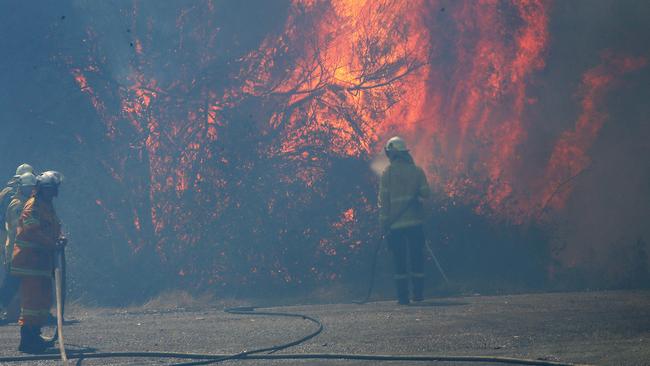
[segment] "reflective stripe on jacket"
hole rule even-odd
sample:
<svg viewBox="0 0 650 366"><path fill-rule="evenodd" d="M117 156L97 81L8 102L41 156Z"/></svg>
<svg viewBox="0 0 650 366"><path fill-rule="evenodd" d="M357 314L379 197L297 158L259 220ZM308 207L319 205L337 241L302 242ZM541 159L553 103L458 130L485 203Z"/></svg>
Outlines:
<svg viewBox="0 0 650 366"><path fill-rule="evenodd" d="M390 229L396 229L409 227L423 224L425 214L422 205L421 199L427 199L431 194L426 177L422 169L411 162L399 159L395 159L386 169L381 176L379 190L379 196L378 200L380 212L380 222L383 228L390 224ZM417 202L411 202L415 198Z"/></svg>
<svg viewBox="0 0 650 366"><path fill-rule="evenodd" d="M53 268L53 254L57 240L60 235L60 223L58 218L51 203L42 201L32 197L26 202L18 223L15 245L13 249L13 258L11 268L11 274L21 276L51 276Z"/></svg>

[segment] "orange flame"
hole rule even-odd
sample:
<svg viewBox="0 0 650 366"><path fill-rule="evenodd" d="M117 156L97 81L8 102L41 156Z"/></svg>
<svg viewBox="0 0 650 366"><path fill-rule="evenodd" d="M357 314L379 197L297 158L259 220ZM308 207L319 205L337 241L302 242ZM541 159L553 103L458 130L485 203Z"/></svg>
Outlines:
<svg viewBox="0 0 650 366"><path fill-rule="evenodd" d="M145 35L134 38L134 56L126 84L117 88L118 104L101 100L96 76L106 68L92 58L87 67L71 67L72 74L82 93L87 95L105 126L109 140L129 139L128 148L118 151L114 166L107 165L106 169L121 185L135 181L125 171L133 158L146 167L149 179L137 186L138 199L148 195L148 204L132 210L136 236L149 227L157 239L156 248L164 260L181 246L214 240L205 233L228 218L236 221L253 211L251 238L267 235L257 226L266 214L290 222L282 211L308 206L327 195L329 174L339 161L370 161L381 149L381 140L395 134L406 136L415 157L440 195L473 207L477 213L522 224L539 218L547 206L561 210L572 189L557 190L565 180L589 166L589 151L608 115L599 107L605 95L621 76L645 66L647 59L606 55L602 64L584 73L579 97L582 112L572 129L562 132L550 145L542 166L527 168L526 145L531 142L529 112L537 106L531 89L545 65L549 44L549 3L541 0L506 1L486 0L444 3L434 0L295 0L290 4L283 30L267 34L257 47L230 61L237 65L222 85L204 76L217 51L214 46L220 30L211 20L216 10L210 1L204 10L209 16L200 32L187 32L190 10L184 8L176 17L177 36L173 52L187 52L194 58L170 76L152 66L154 44L148 20ZM330 216L328 236L308 228L302 231L326 257L345 256L345 246L336 246L338 240L347 241L349 250L358 247L358 223L373 212L372 204L365 195L354 206L347 201ZM246 276L270 273L286 282L294 279L276 252L269 256L241 251L237 254L263 262L268 266L253 266ZM222 281L229 253L222 252L209 266L212 279ZM239 228L221 234L219 244L236 241ZM337 279L337 274L313 270L318 278ZM289 230L285 227L276 230L277 240L281 242ZM101 200L96 201L111 217L116 215ZM201 46L191 55L192 42ZM118 105L119 111L110 111L107 105ZM135 6L132 29L137 30ZM189 274L189 267L177 273Z"/></svg>
<svg viewBox="0 0 650 366"><path fill-rule="evenodd" d="M606 94L619 78L625 74L639 69L647 65L647 59L640 57L630 57L616 56L605 53L603 63L587 71L582 77L581 95L582 99L581 104L582 111L573 130L565 131L556 142L546 168L545 177L546 186L542 193L542 198L549 204L557 209L562 209L571 191L571 187L562 187L563 183L580 173L587 168L590 162L588 151L594 142L608 115L602 109L603 100ZM565 188L559 193L558 188Z"/></svg>

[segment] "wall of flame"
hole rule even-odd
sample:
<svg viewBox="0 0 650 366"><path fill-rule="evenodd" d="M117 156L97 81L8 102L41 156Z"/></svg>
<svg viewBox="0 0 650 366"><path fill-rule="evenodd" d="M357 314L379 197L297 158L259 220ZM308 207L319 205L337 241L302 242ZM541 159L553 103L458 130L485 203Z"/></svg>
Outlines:
<svg viewBox="0 0 650 366"><path fill-rule="evenodd" d="M46 20L42 38L50 40L44 62L55 65L79 107L66 132L78 149L81 176L102 177L97 190L78 187L95 223L84 229L81 220L72 219L70 230L97 237L107 262L98 266L92 250L78 253L82 271L93 271L94 266L126 274L143 273L174 286L179 283L201 288L277 285L296 286L350 278L378 236L375 223L376 178L370 167L386 138L398 134L406 138L417 162L423 167L436 194L437 208L432 219L439 242L458 235L438 226L456 206L494 228L527 233L539 229L546 233L547 273L550 279L568 268L607 269L615 279L627 278L625 268L647 236L647 206L641 205L598 238L585 234L608 219L585 201L608 187L629 187L608 176L618 161L638 162L638 153L621 153L619 159L593 158L618 143L603 136L609 125L613 136L621 131L620 118L628 118L638 136L625 135L630 144L647 153L647 120L637 100L647 97L648 64L647 33L638 33L649 6L637 1L624 9L612 2L592 6L586 2L556 3L545 1L391 1L297 0L247 3L205 1L159 4L138 0L119 4L70 2L61 7L68 16ZM647 165L624 170L632 181L642 182L649 177ZM602 213L613 205L625 212L631 203L624 199L597 205ZM641 182L631 191L650 198ZM506 249L494 238L493 251ZM610 252L625 252L613 263ZM95 166L82 159L91 155ZM608 19L612 9L621 13Z"/></svg>

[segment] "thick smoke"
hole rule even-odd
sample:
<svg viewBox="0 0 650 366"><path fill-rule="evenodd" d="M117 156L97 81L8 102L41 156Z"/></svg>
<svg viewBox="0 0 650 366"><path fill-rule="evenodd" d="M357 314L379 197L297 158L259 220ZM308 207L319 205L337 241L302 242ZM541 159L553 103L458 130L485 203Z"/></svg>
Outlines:
<svg viewBox="0 0 650 366"><path fill-rule="evenodd" d="M386 165L380 158L384 139L398 133L407 138L417 160L425 167L437 198L430 231L450 276L467 288L633 286L647 275L650 194L649 93L650 6L646 1L496 2L412 1L408 2L274 1L100 2L66 1L36 6L6 1L0 28L2 98L0 104L2 170L8 178L17 164L30 161L38 170L59 169L68 177L57 206L72 239L69 251L73 292L88 301L127 302L177 286L236 295L255 289L293 289L302 293L327 284L358 284L378 233L375 214L376 174Z"/></svg>
<svg viewBox="0 0 650 366"><path fill-rule="evenodd" d="M550 136L580 131L584 139L591 139L582 161L573 162L582 166L567 167L566 177L578 176L560 188L557 195L566 197L566 203L548 211L542 218L548 220L549 230L554 233L553 245L556 257L570 269L559 281L585 281L592 287L631 286L647 280L647 276L650 197L650 166L644 161L650 152L648 118L649 107L644 101L650 94L650 75L648 45L650 35L642 20L650 15L650 7L644 2L559 2L554 4L550 25L551 43L547 64L539 90L541 108L533 131L538 138L537 152L549 154L540 145ZM574 139L568 143L576 147L586 142ZM592 96L594 105L584 104Z"/></svg>
<svg viewBox="0 0 650 366"><path fill-rule="evenodd" d="M421 104L411 103L423 112L407 121L398 121L396 131L408 135L414 146L416 157L424 163L434 184L448 205L462 203L489 220L503 223L513 222L522 228L537 226L549 235L549 278L559 286L619 286L628 283L634 275L629 269L647 265L647 212L647 164L643 163L648 147L644 99L648 94L648 31L643 28L643 16L648 16L649 6L640 2L621 4L601 1L595 6L586 2L557 3L531 2L430 3L424 24L430 33L427 101ZM524 238L522 245L534 246L534 237Z"/></svg>

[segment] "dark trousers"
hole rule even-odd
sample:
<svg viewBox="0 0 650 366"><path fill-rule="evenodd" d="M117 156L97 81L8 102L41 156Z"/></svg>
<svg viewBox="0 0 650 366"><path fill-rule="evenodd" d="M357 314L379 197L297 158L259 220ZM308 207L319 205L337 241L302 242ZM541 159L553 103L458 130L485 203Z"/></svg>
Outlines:
<svg viewBox="0 0 650 366"><path fill-rule="evenodd" d="M388 245L393 255L393 258L398 299L400 303L408 303L409 295L408 283L410 278L413 286L413 300L420 301L423 297L424 267L424 255L423 250L425 242L424 232L422 226L416 226L399 229L391 230L387 237Z"/></svg>

